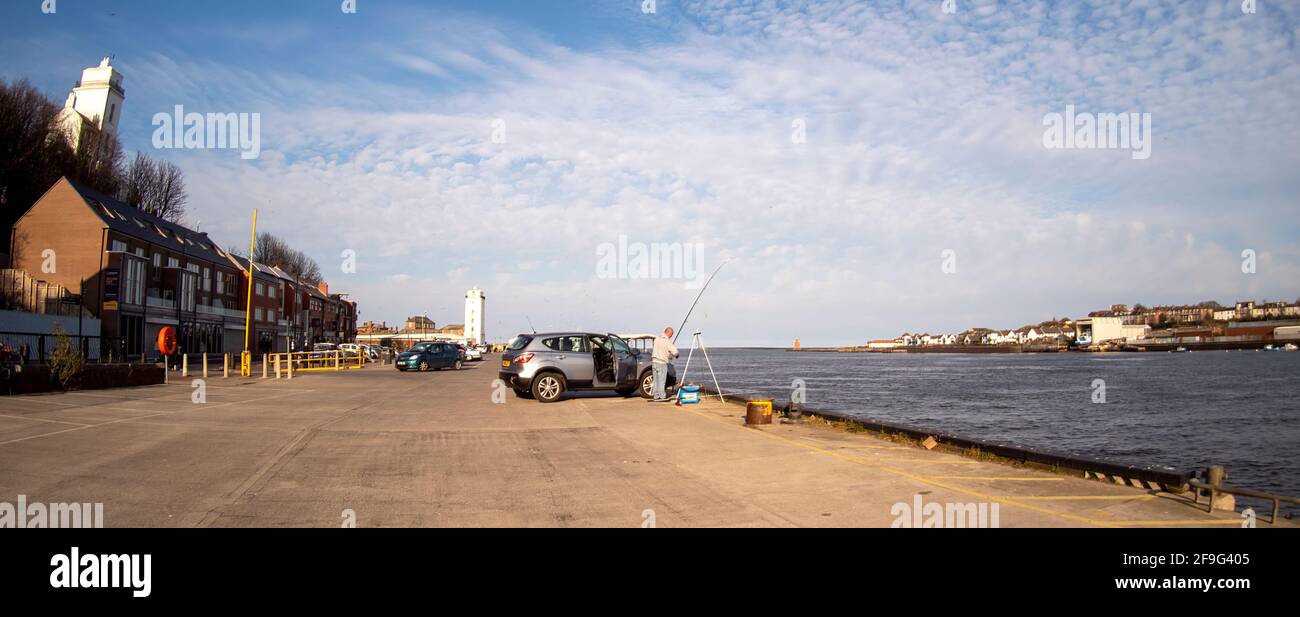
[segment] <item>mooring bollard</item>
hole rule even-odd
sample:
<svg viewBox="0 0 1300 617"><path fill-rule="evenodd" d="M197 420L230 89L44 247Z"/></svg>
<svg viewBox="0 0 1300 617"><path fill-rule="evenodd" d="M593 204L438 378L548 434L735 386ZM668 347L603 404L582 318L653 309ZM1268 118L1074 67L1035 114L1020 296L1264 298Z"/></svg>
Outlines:
<svg viewBox="0 0 1300 617"><path fill-rule="evenodd" d="M268 379L268 365L269 355L264 353L263 358L263 370L262 379Z"/></svg>
<svg viewBox="0 0 1300 617"><path fill-rule="evenodd" d="M746 426L766 425L772 423L772 401L768 400L755 400L747 403L745 421Z"/></svg>
<svg viewBox="0 0 1300 617"><path fill-rule="evenodd" d="M188 353L182 355L182 377L189 377L188 368Z"/></svg>
<svg viewBox="0 0 1300 617"><path fill-rule="evenodd" d="M1209 509L1212 513L1216 508L1216 503L1220 498L1218 488L1222 486L1223 481L1226 477L1226 472L1224 467L1219 465L1212 465L1207 468L1205 473L1206 483L1212 487L1209 491ZM1235 498L1233 507L1235 508Z"/></svg>

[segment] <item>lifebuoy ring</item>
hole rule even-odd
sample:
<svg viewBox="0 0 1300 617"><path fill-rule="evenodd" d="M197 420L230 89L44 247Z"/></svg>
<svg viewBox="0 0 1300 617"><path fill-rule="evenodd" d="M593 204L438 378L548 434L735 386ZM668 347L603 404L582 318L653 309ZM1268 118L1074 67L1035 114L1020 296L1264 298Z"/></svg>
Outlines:
<svg viewBox="0 0 1300 617"><path fill-rule="evenodd" d="M169 356L175 354L177 349L177 343L176 330L171 327L163 327L158 334L157 345L160 352L165 356Z"/></svg>

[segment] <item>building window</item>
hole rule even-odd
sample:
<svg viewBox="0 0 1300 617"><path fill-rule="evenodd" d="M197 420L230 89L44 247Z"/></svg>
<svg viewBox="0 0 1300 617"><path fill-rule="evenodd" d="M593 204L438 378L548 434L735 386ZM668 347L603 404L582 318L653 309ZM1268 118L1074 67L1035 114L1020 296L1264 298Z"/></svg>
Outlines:
<svg viewBox="0 0 1300 617"><path fill-rule="evenodd" d="M120 252L124 253L127 252L127 245L125 242L118 240L111 240L111 252Z"/></svg>
<svg viewBox="0 0 1300 617"><path fill-rule="evenodd" d="M217 287L216 292L218 294L224 294L225 282L226 275L218 271L216 274L216 283Z"/></svg>
<svg viewBox="0 0 1300 617"><path fill-rule="evenodd" d="M167 260L167 268L179 268L179 261L177 258L169 256Z"/></svg>
<svg viewBox="0 0 1300 617"><path fill-rule="evenodd" d="M256 321L264 321L264 311L260 306L255 309L255 317Z"/></svg>
<svg viewBox="0 0 1300 617"><path fill-rule="evenodd" d="M265 288L264 284L260 282L255 282L255 294L258 296L265 296Z"/></svg>
<svg viewBox="0 0 1300 617"><path fill-rule="evenodd" d="M269 285L268 288L268 293L269 297L273 299L277 297L277 287L274 285Z"/></svg>
<svg viewBox="0 0 1300 617"><path fill-rule="evenodd" d="M211 291L211 272L209 268L203 268L203 289L206 293Z"/></svg>
<svg viewBox="0 0 1300 617"><path fill-rule="evenodd" d="M161 253L154 252L153 257L153 266L156 268L161 268L162 262L162 257Z"/></svg>

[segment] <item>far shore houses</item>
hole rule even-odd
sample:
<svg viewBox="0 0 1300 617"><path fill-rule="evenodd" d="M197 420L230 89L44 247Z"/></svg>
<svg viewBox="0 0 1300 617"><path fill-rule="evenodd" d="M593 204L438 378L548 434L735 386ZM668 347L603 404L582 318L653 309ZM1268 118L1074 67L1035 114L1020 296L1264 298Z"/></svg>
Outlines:
<svg viewBox="0 0 1300 617"><path fill-rule="evenodd" d="M1300 329L1300 302L1270 302L1240 301L1228 308L1213 302L1205 302L1195 305L1180 305L1149 307L1117 304L1105 310L1095 311L1083 320L1061 319L1004 331L981 328L973 328L957 334L905 333L896 338L868 341L866 348L872 350L890 350L914 347L949 346L991 346L1080 347L1109 342L1203 342L1245 338L1291 340L1293 330Z"/></svg>
<svg viewBox="0 0 1300 617"><path fill-rule="evenodd" d="M160 330L169 325L177 330L180 350L185 353L238 353L244 349L245 310L252 276L252 311L249 349L255 353L272 353L304 348L312 343L352 341L356 335L357 305L344 295L330 292L327 284L298 280L280 269L225 252L209 235L162 219L63 178L44 194L13 226L9 278L35 281L49 288L62 288L54 302L77 296L85 315L99 321L100 336L119 340L121 355L157 357L156 341ZM45 313L44 307L33 306L27 311Z"/></svg>

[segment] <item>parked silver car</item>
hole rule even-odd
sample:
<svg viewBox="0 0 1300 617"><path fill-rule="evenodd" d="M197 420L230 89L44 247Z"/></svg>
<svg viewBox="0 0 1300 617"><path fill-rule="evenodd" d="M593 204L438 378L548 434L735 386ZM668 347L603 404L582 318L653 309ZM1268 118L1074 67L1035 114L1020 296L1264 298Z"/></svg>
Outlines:
<svg viewBox="0 0 1300 617"><path fill-rule="evenodd" d="M511 387L518 396L548 403L557 401L568 390L601 391L614 391L623 396L639 393L648 399L652 394L645 388L650 379L650 356L635 349L617 335L575 332L521 334L512 339L501 359L499 378ZM670 365L667 381L671 386L676 384L675 369Z"/></svg>

